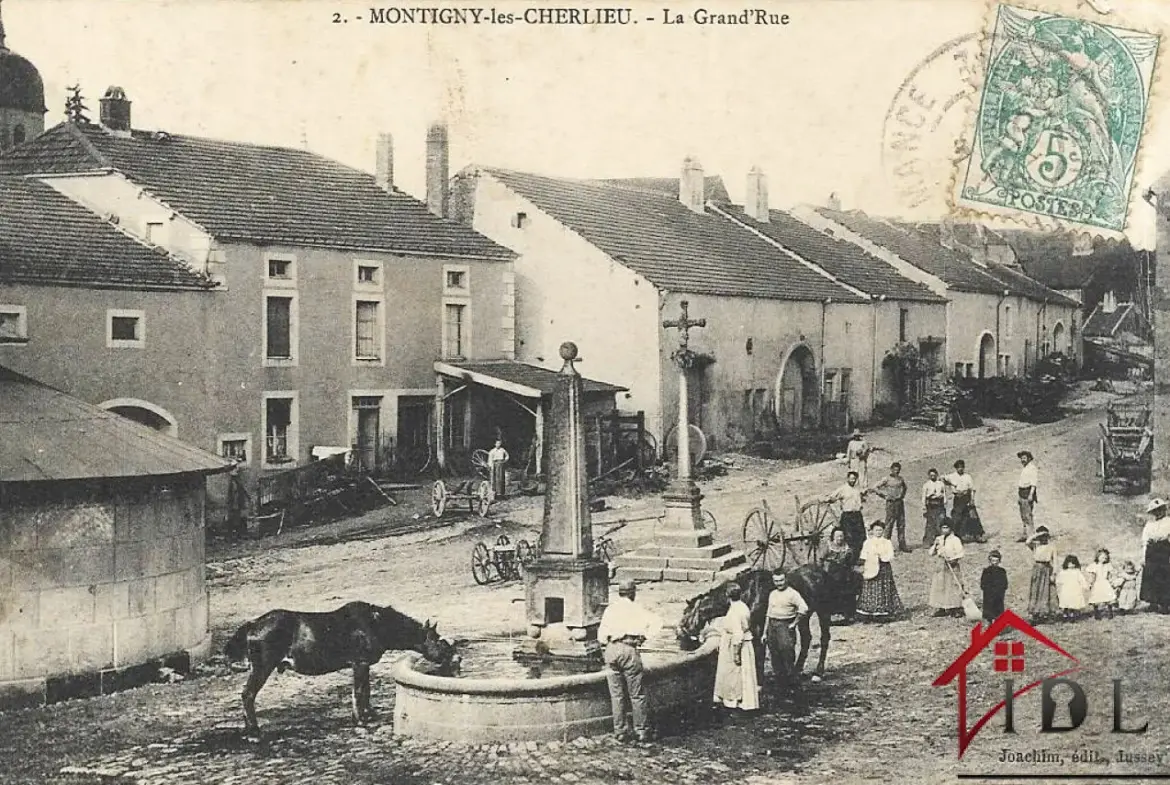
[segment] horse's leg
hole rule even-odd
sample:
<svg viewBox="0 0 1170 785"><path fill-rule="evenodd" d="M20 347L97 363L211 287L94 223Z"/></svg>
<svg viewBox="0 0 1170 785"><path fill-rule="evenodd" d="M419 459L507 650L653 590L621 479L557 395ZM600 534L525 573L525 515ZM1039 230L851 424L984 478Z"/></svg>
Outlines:
<svg viewBox="0 0 1170 785"><path fill-rule="evenodd" d="M794 676L798 681L803 671L811 643L810 615L801 616L798 627L801 636L800 645L800 650L794 668Z"/></svg>
<svg viewBox="0 0 1170 785"><path fill-rule="evenodd" d="M826 661L830 640L830 625L831 614L825 611L818 611L818 621L820 629L820 652L817 666L812 679L815 682L820 682L824 674Z"/></svg>
<svg viewBox="0 0 1170 785"><path fill-rule="evenodd" d="M248 656L251 667L247 681L242 691L242 699L245 717L245 736L259 738L260 733L256 715L255 702L257 695L277 666L280 657L273 654L270 648L258 642L249 644Z"/></svg>
<svg viewBox="0 0 1170 785"><path fill-rule="evenodd" d="M355 662L353 666L353 689L352 696L355 721L359 725L377 718L370 705L370 664L366 662Z"/></svg>

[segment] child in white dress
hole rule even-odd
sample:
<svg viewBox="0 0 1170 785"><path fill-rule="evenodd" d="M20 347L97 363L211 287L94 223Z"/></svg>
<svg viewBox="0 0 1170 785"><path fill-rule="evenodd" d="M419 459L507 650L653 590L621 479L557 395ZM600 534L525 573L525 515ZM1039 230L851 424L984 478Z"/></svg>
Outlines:
<svg viewBox="0 0 1170 785"><path fill-rule="evenodd" d="M1126 560L1120 572L1115 574L1115 579L1114 587L1117 593L1117 607L1121 613L1127 613L1135 610L1138 602L1138 582L1140 573L1132 560Z"/></svg>
<svg viewBox="0 0 1170 785"><path fill-rule="evenodd" d="M1056 586L1059 606L1066 621L1075 621L1087 605L1087 596L1089 589L1089 585L1082 570L1078 559L1075 555L1069 554L1064 561L1061 572L1056 576Z"/></svg>
<svg viewBox="0 0 1170 785"><path fill-rule="evenodd" d="M1109 550L1101 548L1097 552L1095 562L1087 567L1085 571L1091 583L1087 601L1093 608L1095 618L1100 619L1103 613L1107 614L1108 618L1112 619L1117 597L1113 583L1115 575L1115 571L1111 562Z"/></svg>

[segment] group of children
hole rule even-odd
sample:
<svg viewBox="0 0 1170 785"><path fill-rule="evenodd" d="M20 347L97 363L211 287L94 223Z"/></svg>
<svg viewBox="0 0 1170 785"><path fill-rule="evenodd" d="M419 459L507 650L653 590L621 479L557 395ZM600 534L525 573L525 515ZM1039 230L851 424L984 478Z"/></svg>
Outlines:
<svg viewBox="0 0 1170 785"><path fill-rule="evenodd" d="M1094 562L1083 570L1077 555L1066 555L1059 573L1053 570L1054 551L1049 542L1049 531L1041 525L1026 542L1033 553L1033 570L1029 594L1028 614L1032 622L1045 621L1059 614L1065 621L1075 621L1091 608L1095 618L1113 617L1115 611L1128 613L1137 607L1139 571L1132 560L1126 560L1119 571L1111 561L1110 552L1105 548L1098 549ZM989 566L982 571L981 586L983 596L982 613L985 620L992 621L1004 612L1008 581L1006 572L1000 565L1002 555L998 549L988 553Z"/></svg>

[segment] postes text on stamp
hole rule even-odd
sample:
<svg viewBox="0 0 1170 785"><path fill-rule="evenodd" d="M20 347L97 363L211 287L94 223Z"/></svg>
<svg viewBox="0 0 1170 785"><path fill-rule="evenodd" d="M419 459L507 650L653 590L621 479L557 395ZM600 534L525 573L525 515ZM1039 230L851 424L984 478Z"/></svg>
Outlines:
<svg viewBox="0 0 1170 785"><path fill-rule="evenodd" d="M1000 4L997 9L973 133L970 159L961 165L955 196L958 207L997 213L1026 213L1049 216L1065 223L1118 232L1123 231L1146 116L1159 40L1156 35Z"/></svg>

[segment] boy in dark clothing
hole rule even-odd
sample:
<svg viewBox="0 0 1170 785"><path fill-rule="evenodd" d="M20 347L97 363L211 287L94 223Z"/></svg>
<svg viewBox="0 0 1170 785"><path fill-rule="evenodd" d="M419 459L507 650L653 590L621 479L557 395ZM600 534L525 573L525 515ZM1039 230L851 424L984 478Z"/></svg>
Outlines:
<svg viewBox="0 0 1170 785"><path fill-rule="evenodd" d="M998 550L993 550L988 554L989 566L984 569L981 576L981 587L983 595L982 610L983 619L988 622L992 622L1005 611L1005 597L1008 585L1007 572L1000 566L1001 554Z"/></svg>

